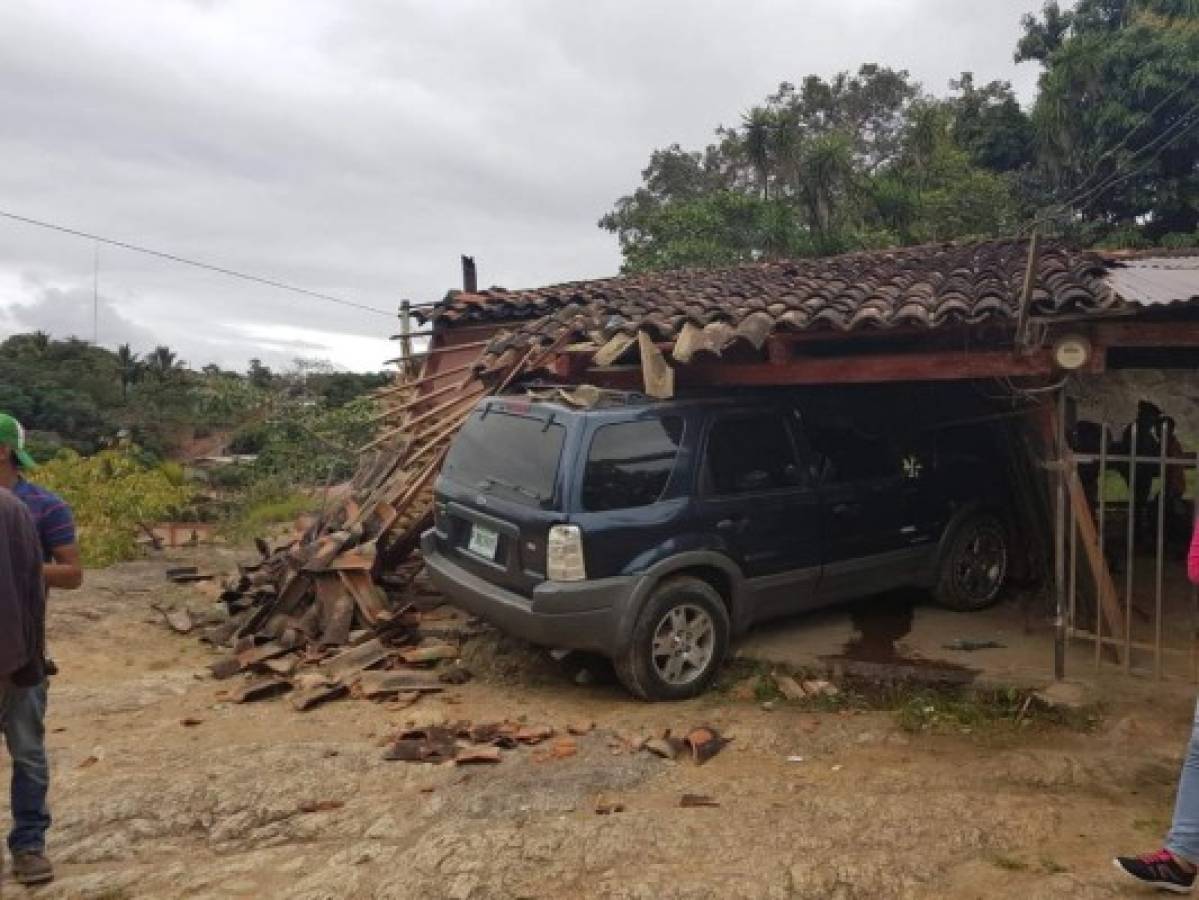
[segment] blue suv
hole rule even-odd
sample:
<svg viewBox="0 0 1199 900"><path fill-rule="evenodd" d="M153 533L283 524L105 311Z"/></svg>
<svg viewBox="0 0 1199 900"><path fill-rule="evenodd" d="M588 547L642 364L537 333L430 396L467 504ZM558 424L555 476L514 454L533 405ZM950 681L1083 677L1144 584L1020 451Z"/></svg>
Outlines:
<svg viewBox="0 0 1199 900"><path fill-rule="evenodd" d="M611 658L623 685L644 700L680 700L702 692L715 676L732 637L755 623L907 585L930 587L937 602L958 610L976 610L996 601L1007 579L1012 529L993 441L969 429L915 427L911 421L862 426L872 415L853 416L850 390L833 402L793 391L761 390L658 401L635 395L595 392L586 406L565 392L485 398L456 436L435 487L435 523L421 541L430 578L455 604L510 633L541 645L598 652Z"/></svg>

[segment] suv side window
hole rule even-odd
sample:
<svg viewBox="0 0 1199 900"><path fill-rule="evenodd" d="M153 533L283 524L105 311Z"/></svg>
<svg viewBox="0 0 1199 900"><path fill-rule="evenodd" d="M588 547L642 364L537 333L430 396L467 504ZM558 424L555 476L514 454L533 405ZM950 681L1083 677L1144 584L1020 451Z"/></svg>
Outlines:
<svg viewBox="0 0 1199 900"><path fill-rule="evenodd" d="M720 418L714 424L709 435L705 453L703 474L705 491L718 495L734 495L795 487L799 482L799 470L794 448L783 416L763 413L751 416Z"/></svg>
<svg viewBox="0 0 1199 900"><path fill-rule="evenodd" d="M839 484L897 477L902 474L900 464L895 449L884 436L876 435L848 424L811 426L810 422L805 432L817 456L822 479L825 484Z"/></svg>
<svg viewBox="0 0 1199 900"><path fill-rule="evenodd" d="M585 468L582 489L582 508L591 511L635 508L652 504L662 496L674 466L683 432L683 418L675 416L601 426L594 434Z"/></svg>

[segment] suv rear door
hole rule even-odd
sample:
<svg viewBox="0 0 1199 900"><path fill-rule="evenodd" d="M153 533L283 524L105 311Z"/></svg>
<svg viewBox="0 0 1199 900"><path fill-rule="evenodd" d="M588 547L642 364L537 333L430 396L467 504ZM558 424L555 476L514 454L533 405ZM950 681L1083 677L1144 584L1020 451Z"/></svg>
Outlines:
<svg viewBox="0 0 1199 900"><path fill-rule="evenodd" d="M698 507L703 528L714 534L746 575L754 606L748 618L756 620L810 607L820 575L818 495L808 481L783 408L752 412L719 412L709 422L700 466Z"/></svg>
<svg viewBox="0 0 1199 900"><path fill-rule="evenodd" d="M515 402L494 400L474 411L454 440L436 486L435 525L440 550L458 564L493 583L527 596L545 578L546 542L550 525L563 521L559 466L570 435L562 413Z"/></svg>
<svg viewBox="0 0 1199 900"><path fill-rule="evenodd" d="M865 595L908 583L918 568L922 552L912 547L918 533L913 519L917 483L906 472L898 448L884 434L873 434L861 426L845 421L833 424L805 425L805 434L817 457L820 474L820 497L823 537L821 558L823 573L819 594L821 603Z"/></svg>

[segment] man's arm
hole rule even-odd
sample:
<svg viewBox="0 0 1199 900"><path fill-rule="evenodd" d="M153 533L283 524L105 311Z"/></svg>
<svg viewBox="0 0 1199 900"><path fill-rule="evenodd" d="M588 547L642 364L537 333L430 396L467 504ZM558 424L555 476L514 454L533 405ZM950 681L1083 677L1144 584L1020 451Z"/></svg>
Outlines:
<svg viewBox="0 0 1199 900"><path fill-rule="evenodd" d="M47 587L68 590L78 589L82 584L83 572L78 544L71 543L51 548L50 553L53 561L45 563L43 567L43 575Z"/></svg>

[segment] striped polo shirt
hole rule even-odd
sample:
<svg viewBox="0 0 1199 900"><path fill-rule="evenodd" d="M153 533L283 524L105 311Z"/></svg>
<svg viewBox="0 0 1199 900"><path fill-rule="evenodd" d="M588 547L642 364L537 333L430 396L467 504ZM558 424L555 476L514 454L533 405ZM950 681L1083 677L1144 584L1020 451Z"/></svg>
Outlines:
<svg viewBox="0 0 1199 900"><path fill-rule="evenodd" d="M76 543L75 525L70 507L57 495L24 479L20 479L11 492L22 500L32 515L36 526L44 558L48 561L52 560L52 550Z"/></svg>

